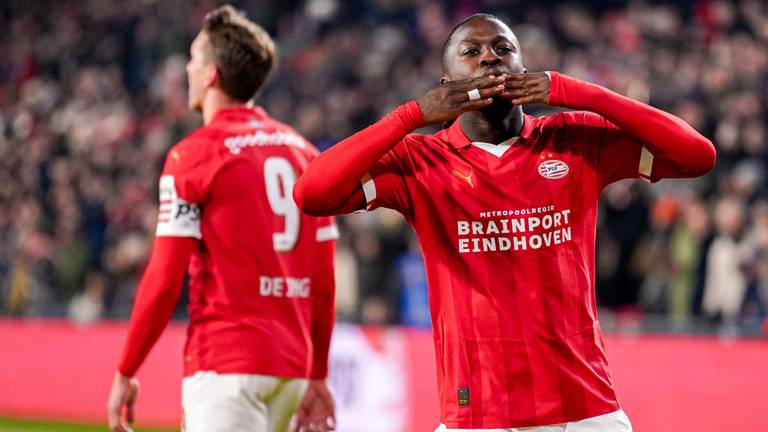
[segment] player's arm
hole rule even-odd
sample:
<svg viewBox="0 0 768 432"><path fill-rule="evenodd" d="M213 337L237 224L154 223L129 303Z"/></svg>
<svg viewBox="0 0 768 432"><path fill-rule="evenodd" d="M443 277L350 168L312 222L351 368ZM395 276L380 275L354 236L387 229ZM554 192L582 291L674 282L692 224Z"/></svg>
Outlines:
<svg viewBox="0 0 768 432"><path fill-rule="evenodd" d="M551 105L591 111L602 116L645 144L654 156L663 159L675 167L674 177L692 177L701 176L711 170L715 162L716 153L712 142L703 136L681 119L671 114L621 95L598 85L578 80L556 72L547 73L517 74L508 76L503 97L510 99L514 104L546 103Z"/></svg>
<svg viewBox="0 0 768 432"><path fill-rule="evenodd" d="M493 96L500 94L504 89L502 77L484 77L449 82L430 91L417 100L402 105L376 123L343 140L314 159L294 187L294 200L303 211L314 216L340 214L364 208L366 201L361 189L361 179L378 160L416 128L455 119L464 112L481 108L490 104ZM469 100L468 90L479 89L481 99Z"/></svg>
<svg viewBox="0 0 768 432"><path fill-rule="evenodd" d="M293 431L306 430L316 430L320 431L333 430L335 423L335 406L332 395L327 385L328 367L328 354L335 317L334 299L335 295L334 264L334 250L335 242L331 240L319 241L319 250L317 255L316 270L312 279L311 301L312 305L312 327L311 334L313 346L313 358L308 387L296 412ZM335 230L335 225L325 226L326 230L332 226Z"/></svg>
<svg viewBox="0 0 768 432"><path fill-rule="evenodd" d="M154 242L152 254L147 268L140 283L130 321L127 338L125 343L118 370L124 376L133 377L168 323L178 301L191 256L198 244L198 239L189 237L157 237Z"/></svg>
<svg viewBox="0 0 768 432"><path fill-rule="evenodd" d="M201 212L198 202L200 194L193 175L180 163L179 158L170 157L166 162L164 173L159 182L159 213L152 253L147 267L139 285L125 343L108 401L109 424L112 431L121 432L129 430L122 422L121 415L124 407L129 424L133 419L133 407L136 397L136 381L132 378L167 325L181 293L184 278L192 255L202 237L200 224ZM175 154L173 149L169 155Z"/></svg>
<svg viewBox="0 0 768 432"><path fill-rule="evenodd" d="M127 422L133 423L133 406L136 397L137 385L132 378L167 325L170 319L181 292L184 278L191 256L197 245L198 239L189 237L157 237L154 242L153 251L147 268L139 286L131 318L127 337L108 402L109 425L112 431L121 431L128 430L122 422L121 411L125 408Z"/></svg>
<svg viewBox="0 0 768 432"><path fill-rule="evenodd" d="M335 312L334 301L335 297L334 260L334 253L335 243L332 239L318 243L319 247L317 259L315 275L312 280L311 300L312 304L312 323L313 360L311 374L311 379L326 379L328 372L328 354L332 331L335 320Z"/></svg>

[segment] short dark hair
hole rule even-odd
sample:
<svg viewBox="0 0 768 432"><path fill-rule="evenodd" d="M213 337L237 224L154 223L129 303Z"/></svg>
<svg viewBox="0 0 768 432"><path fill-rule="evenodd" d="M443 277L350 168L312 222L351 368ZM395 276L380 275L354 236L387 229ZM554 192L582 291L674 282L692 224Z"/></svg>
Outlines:
<svg viewBox="0 0 768 432"><path fill-rule="evenodd" d="M455 33L467 23L476 19L496 20L505 25L507 25L504 20L497 16L492 14L484 13L477 13L463 19L456 24L449 33L443 45L441 53L441 61L444 72L447 68L446 59L448 48L453 37Z"/></svg>
<svg viewBox="0 0 768 432"><path fill-rule="evenodd" d="M205 18L203 28L209 39L209 51L212 60L220 71L220 87L229 96L244 103L254 97L266 80L276 61L276 51L274 43L267 32L259 25L247 19L242 12L229 5L224 5L208 13Z"/></svg>

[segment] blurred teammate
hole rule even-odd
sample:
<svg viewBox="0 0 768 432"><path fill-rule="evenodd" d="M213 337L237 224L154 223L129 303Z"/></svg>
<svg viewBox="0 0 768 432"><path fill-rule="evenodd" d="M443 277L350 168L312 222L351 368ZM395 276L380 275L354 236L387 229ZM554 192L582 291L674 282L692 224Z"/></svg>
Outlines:
<svg viewBox="0 0 768 432"><path fill-rule="evenodd" d="M346 139L315 159L295 186L294 195L299 206L311 215L329 215L387 206L400 211L415 230L423 252L428 278L441 407L441 430L505 430L589 432L630 432L630 423L619 406L607 362L594 299L594 251L598 197L605 186L620 179L641 177L653 182L666 177L694 177L708 172L715 162L714 146L680 119L602 88L555 72L527 74L521 60L520 46L511 29L497 17L480 13L457 24L444 45L442 85L414 101L406 103L376 123ZM521 104L540 103L584 110L534 118L523 113ZM410 134L415 128L456 119L450 127L431 136Z"/></svg>
<svg viewBox="0 0 768 432"><path fill-rule="evenodd" d="M263 84L275 61L274 43L264 31L228 5L208 13L203 28L191 45L191 58L187 66L190 108L203 114L204 125L170 150L160 181L160 210L153 252L138 291L127 339L109 398L109 425L114 432L128 429L120 416L125 407L128 423L132 422L137 385L132 378L167 324L179 297L186 270L190 270L190 321L184 355L182 399L186 432L244 431L287 431L292 415L306 391L298 416L298 426L325 431L334 420L333 403L325 382L329 342L334 318L333 242L338 233L332 219L303 216L290 196L295 181L317 152L312 145L288 127L270 118L263 109L246 106Z"/></svg>

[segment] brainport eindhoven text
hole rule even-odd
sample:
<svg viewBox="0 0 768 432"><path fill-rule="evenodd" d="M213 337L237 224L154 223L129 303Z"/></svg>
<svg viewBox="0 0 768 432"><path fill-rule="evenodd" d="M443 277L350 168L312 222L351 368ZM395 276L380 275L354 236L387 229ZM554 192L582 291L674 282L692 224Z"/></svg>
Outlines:
<svg viewBox="0 0 768 432"><path fill-rule="evenodd" d="M571 227L569 223L570 209L555 211L555 206L547 206L515 210L480 212L481 221L473 221L461 220L457 221L458 247L460 253L507 251L521 251L557 245L572 240Z"/></svg>

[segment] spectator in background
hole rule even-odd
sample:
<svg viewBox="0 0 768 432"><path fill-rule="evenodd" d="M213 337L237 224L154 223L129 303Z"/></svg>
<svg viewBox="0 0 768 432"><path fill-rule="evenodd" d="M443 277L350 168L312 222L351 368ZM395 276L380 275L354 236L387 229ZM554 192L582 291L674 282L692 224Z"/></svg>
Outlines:
<svg viewBox="0 0 768 432"><path fill-rule="evenodd" d="M680 325L690 317L694 309L694 301L697 286L701 284L697 270L700 265L700 254L705 256L708 248L708 239L711 230L709 216L703 203L695 197L691 197L683 202L681 208L682 214L675 225L672 232L669 245L670 260L673 271L669 287L668 300L668 312L674 323Z"/></svg>
<svg viewBox="0 0 768 432"><path fill-rule="evenodd" d="M639 243L637 250L633 258L633 263L637 268L638 273L644 275L640 289L640 302L646 312L665 314L669 309L669 292L674 271L669 249L673 226L679 212L679 204L673 197L661 196L655 202L651 210L650 218L650 227Z"/></svg>
<svg viewBox="0 0 768 432"><path fill-rule="evenodd" d="M752 321L759 325L760 318L765 316L768 305L768 201L762 199L753 203L750 208L751 226L744 236L745 262L744 266L746 274L747 286L744 305L742 309L743 320Z"/></svg>
<svg viewBox="0 0 768 432"><path fill-rule="evenodd" d="M707 268L703 299L703 311L711 317L716 319L731 327L735 325L744 297L747 283L742 270L745 260L744 252L741 241L744 219L744 210L743 205L739 200L732 198L722 198L717 204L715 211L715 224L717 233L707 256Z"/></svg>

